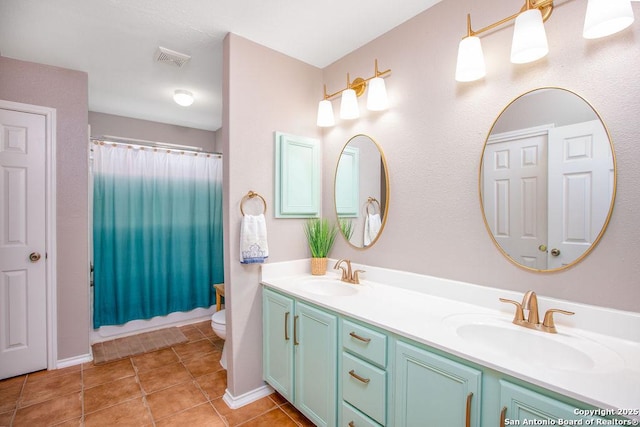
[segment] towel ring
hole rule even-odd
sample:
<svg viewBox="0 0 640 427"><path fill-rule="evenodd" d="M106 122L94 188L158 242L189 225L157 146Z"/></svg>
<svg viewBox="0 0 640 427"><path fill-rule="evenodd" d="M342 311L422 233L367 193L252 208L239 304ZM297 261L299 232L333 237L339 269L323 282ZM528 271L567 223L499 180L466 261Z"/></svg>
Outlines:
<svg viewBox="0 0 640 427"><path fill-rule="evenodd" d="M370 216L369 208L373 206L373 213L377 212L376 211L375 205L377 205L378 212L381 212L381 209L379 201L375 198L373 197L368 197L366 207L366 211Z"/></svg>
<svg viewBox="0 0 640 427"><path fill-rule="evenodd" d="M245 216L245 213L243 209L243 205L245 201L253 199L256 197L260 198L262 201L264 209L263 213L266 213L267 209L267 204L265 199L259 194L253 191L249 191L242 199L240 205L240 210L242 215Z"/></svg>

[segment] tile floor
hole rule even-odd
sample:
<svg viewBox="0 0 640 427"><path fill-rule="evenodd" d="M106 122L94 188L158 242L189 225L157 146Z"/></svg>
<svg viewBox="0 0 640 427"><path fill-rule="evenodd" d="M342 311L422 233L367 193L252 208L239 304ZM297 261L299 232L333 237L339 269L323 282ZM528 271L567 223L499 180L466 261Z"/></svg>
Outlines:
<svg viewBox="0 0 640 427"><path fill-rule="evenodd" d="M278 394L273 394L233 411L221 400L226 388L226 372L219 363L223 342L213 334L208 321L179 328L189 340L185 343L100 365L88 363L54 371L42 371L0 381L0 426L30 427L51 426L155 426L159 427L172 426L238 426L249 427L260 426L281 427L312 426L314 425Z"/></svg>

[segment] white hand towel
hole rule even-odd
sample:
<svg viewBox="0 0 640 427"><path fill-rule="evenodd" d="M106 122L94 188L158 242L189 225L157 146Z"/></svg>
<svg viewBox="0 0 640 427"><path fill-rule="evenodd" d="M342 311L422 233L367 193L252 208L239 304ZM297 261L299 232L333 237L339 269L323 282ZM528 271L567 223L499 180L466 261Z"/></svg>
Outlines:
<svg viewBox="0 0 640 427"><path fill-rule="evenodd" d="M259 215L244 215L241 223L240 240L240 262L243 264L264 263L268 255L267 233L265 216L261 214Z"/></svg>
<svg viewBox="0 0 640 427"><path fill-rule="evenodd" d="M365 218L364 234L364 238L363 240L364 246L369 246L376 238L380 230L381 226L381 218L379 214L367 214Z"/></svg>

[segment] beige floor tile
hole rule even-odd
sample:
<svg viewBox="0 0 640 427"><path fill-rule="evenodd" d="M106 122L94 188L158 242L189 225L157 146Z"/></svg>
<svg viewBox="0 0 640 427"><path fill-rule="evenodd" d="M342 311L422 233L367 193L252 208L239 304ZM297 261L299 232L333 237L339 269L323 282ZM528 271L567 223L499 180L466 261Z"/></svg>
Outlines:
<svg viewBox="0 0 640 427"><path fill-rule="evenodd" d="M71 373L80 372L82 368L81 364L68 367L54 370L43 370L31 373L28 374L29 379L34 379L42 377L46 377L48 378L57 376L64 375Z"/></svg>
<svg viewBox="0 0 640 427"><path fill-rule="evenodd" d="M189 342L198 341L206 337L201 333L199 329L192 325L185 325L187 326L180 327L180 331L186 336Z"/></svg>
<svg viewBox="0 0 640 427"><path fill-rule="evenodd" d="M72 393L81 391L82 387L81 371L69 373L62 375L44 375L28 376L20 399L19 406L23 407L31 405L35 403L41 402Z"/></svg>
<svg viewBox="0 0 640 427"><path fill-rule="evenodd" d="M139 372L144 372L152 369L156 369L160 367L179 362L178 357L171 347L164 349L132 357L133 363Z"/></svg>
<svg viewBox="0 0 640 427"><path fill-rule="evenodd" d="M208 402L191 409L181 412L169 417L156 422L156 427L183 427L187 426L210 427L222 427L226 425ZM279 426L271 426L275 427Z"/></svg>
<svg viewBox="0 0 640 427"><path fill-rule="evenodd" d="M127 401L117 405L89 414L85 415L85 427L89 427L124 426L147 426L152 425L153 421L149 413L148 409L144 404L142 398Z"/></svg>
<svg viewBox="0 0 640 427"><path fill-rule="evenodd" d="M0 427L9 427L13 418L15 410L12 410L8 412L0 412Z"/></svg>
<svg viewBox="0 0 640 427"><path fill-rule="evenodd" d="M314 424L307 418L297 409L290 404L291 403L287 403L283 405L282 404L281 409L286 412L288 416L292 418L299 426L310 427L314 427Z"/></svg>
<svg viewBox="0 0 640 427"><path fill-rule="evenodd" d="M24 375L0 381L0 413L8 411L16 407L21 393L27 377Z"/></svg>
<svg viewBox="0 0 640 427"><path fill-rule="evenodd" d="M142 388L147 394L178 384L192 380L192 376L181 363L174 363L163 367L143 372L138 374Z"/></svg>
<svg viewBox="0 0 640 427"><path fill-rule="evenodd" d="M75 419L79 418L82 414L81 397L81 392L76 392L39 403L23 408L18 409L15 416L13 427L19 427L23 426L28 427L54 425L66 420Z"/></svg>
<svg viewBox="0 0 640 427"><path fill-rule="evenodd" d="M118 361L108 363L101 365L94 366L83 370L83 379L85 388L90 388L95 386L127 377L134 376L135 372L129 358Z"/></svg>
<svg viewBox="0 0 640 427"><path fill-rule="evenodd" d="M207 397L200 391L195 382L187 382L147 395L146 397L147 403L151 410L154 420L159 420L207 402Z"/></svg>
<svg viewBox="0 0 640 427"><path fill-rule="evenodd" d="M54 427L81 427L84 425L82 421L82 420L81 416L80 418L74 418L69 420L63 421L63 422L59 424L55 424Z"/></svg>
<svg viewBox="0 0 640 427"><path fill-rule="evenodd" d="M91 413L123 402L134 398L142 396L142 391L135 377L127 377L111 382L102 384L98 386L90 388L84 390L84 409L85 413Z"/></svg>
<svg viewBox="0 0 640 427"><path fill-rule="evenodd" d="M194 377L198 377L203 375L210 374L223 369L220 363L221 351L217 350L200 356L196 356L182 362L185 366Z"/></svg>
<svg viewBox="0 0 640 427"><path fill-rule="evenodd" d="M231 426L235 426L252 419L267 412L272 409L277 407L273 401L267 397L265 397L256 401L237 409L230 409L222 399L215 399L212 402L216 410L225 421Z"/></svg>
<svg viewBox="0 0 640 427"><path fill-rule="evenodd" d="M177 345L173 347L175 351L182 360L187 360L192 358L195 356L201 357L204 354L217 350L217 348L206 338L201 340Z"/></svg>
<svg viewBox="0 0 640 427"><path fill-rule="evenodd" d="M281 405L287 404L288 402L280 393L276 392L275 392L268 396L268 397L273 400L276 404L280 406Z"/></svg>
<svg viewBox="0 0 640 427"><path fill-rule="evenodd" d="M213 400L223 396L225 393L227 386L227 370L221 370L207 375L201 376L196 378L196 380L202 389L208 396L210 400Z"/></svg>
<svg viewBox="0 0 640 427"><path fill-rule="evenodd" d="M270 427L274 426L283 427L297 427L297 424L284 412L280 408L276 408L268 412L248 421L239 425L243 427Z"/></svg>

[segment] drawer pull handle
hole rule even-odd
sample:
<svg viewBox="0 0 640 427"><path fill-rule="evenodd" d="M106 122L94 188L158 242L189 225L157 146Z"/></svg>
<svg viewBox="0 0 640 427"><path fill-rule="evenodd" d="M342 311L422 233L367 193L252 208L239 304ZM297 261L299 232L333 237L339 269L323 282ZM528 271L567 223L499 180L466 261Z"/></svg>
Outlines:
<svg viewBox="0 0 640 427"><path fill-rule="evenodd" d="M356 371L353 370L349 371L349 373L350 377L351 376L357 380L365 384L368 384L370 381L370 379L366 378L364 378L355 373L355 372Z"/></svg>
<svg viewBox="0 0 640 427"><path fill-rule="evenodd" d="M355 423L352 421L351 420L348 424L348 427L355 427Z"/></svg>
<svg viewBox="0 0 640 427"><path fill-rule="evenodd" d="M293 334L294 344L295 346L299 345L297 329L297 323L299 316L297 315L295 316L294 317L294 329Z"/></svg>
<svg viewBox="0 0 640 427"><path fill-rule="evenodd" d="M471 406L472 402L473 392L470 392L467 397L466 402L466 427L471 427Z"/></svg>
<svg viewBox="0 0 640 427"><path fill-rule="evenodd" d="M290 313L291 312L287 312L285 313L284 322L284 331L285 339L287 342L290 338L288 334L288 321Z"/></svg>
<svg viewBox="0 0 640 427"><path fill-rule="evenodd" d="M500 416L500 427L505 427L506 417L507 408L506 406L502 408Z"/></svg>
<svg viewBox="0 0 640 427"><path fill-rule="evenodd" d="M371 341L371 338L364 338L358 335L354 332L350 332L350 334L349 335L354 338L363 342L368 343Z"/></svg>

